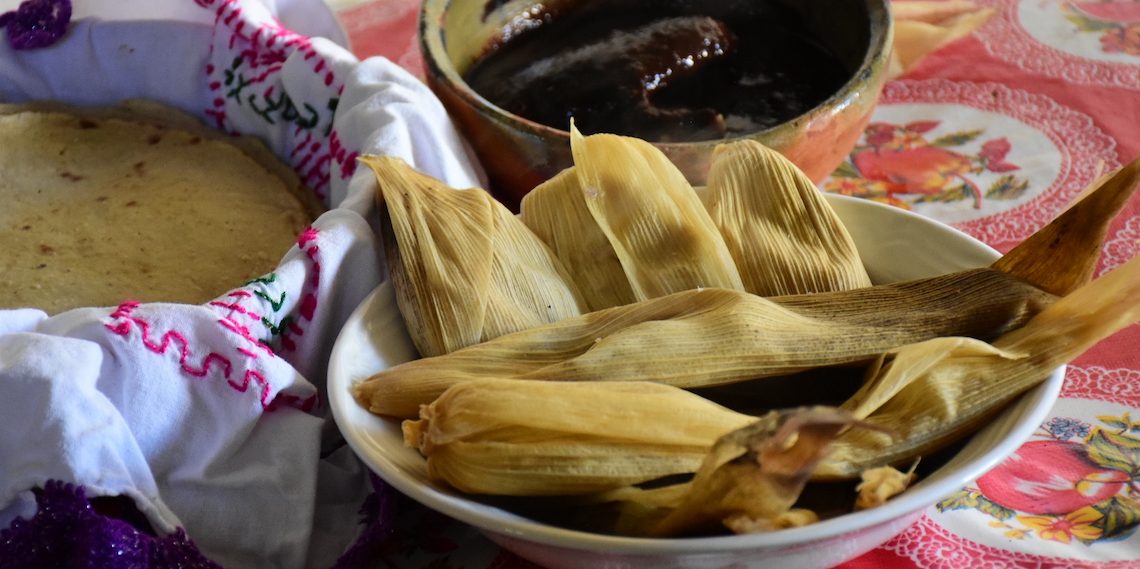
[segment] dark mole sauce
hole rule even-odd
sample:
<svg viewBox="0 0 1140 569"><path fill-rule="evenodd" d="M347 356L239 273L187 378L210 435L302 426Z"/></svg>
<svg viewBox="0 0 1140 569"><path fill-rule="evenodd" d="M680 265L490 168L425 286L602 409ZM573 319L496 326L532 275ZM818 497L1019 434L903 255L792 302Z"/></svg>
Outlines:
<svg viewBox="0 0 1140 569"><path fill-rule="evenodd" d="M803 114L837 91L854 73L811 37L796 12L776 2L729 0L718 2L691 0L596 0L577 3L573 8L552 0L514 19L467 72L465 79L476 92L505 110L557 129L568 130L571 117L583 133L610 132L661 142L709 140L755 132Z"/></svg>

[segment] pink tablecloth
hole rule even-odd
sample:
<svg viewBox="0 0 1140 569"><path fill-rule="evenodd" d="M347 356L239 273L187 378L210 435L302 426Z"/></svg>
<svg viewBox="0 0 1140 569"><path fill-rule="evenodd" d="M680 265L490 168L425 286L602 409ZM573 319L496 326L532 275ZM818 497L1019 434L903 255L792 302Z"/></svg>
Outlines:
<svg viewBox="0 0 1140 569"><path fill-rule="evenodd" d="M825 189L887 201L952 224L1004 252L1048 221L1098 175L1140 155L1140 0L980 0L998 13L975 33L936 52L905 75L887 85L871 125L850 159L823 184ZM1033 437L1013 457L975 483L930 508L917 524L881 547L845 565L849 568L1098 567L1140 567L1140 362L1140 327L1131 327L1102 343L1070 365L1061 399ZM381 566L515 569L535 566L501 550L467 527L409 504ZM358 56L383 55L419 74L423 70L416 40L417 0L375 0L339 12ZM1140 251L1140 203L1134 201L1113 225L1103 251L1100 272L1119 265Z"/></svg>

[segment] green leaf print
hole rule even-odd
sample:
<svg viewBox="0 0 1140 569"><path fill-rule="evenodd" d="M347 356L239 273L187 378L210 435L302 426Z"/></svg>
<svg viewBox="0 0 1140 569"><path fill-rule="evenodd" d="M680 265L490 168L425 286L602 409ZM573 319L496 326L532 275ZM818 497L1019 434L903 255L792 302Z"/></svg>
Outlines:
<svg viewBox="0 0 1140 569"><path fill-rule="evenodd" d="M1112 29L1120 26L1113 22L1109 22L1093 19L1078 13L1073 12L1070 8L1063 9L1065 18L1076 26L1078 31L1085 32L1099 32Z"/></svg>
<svg viewBox="0 0 1140 569"><path fill-rule="evenodd" d="M941 512L966 509L974 509L978 508L981 496L980 492L962 489L936 503L937 509Z"/></svg>
<svg viewBox="0 0 1140 569"><path fill-rule="evenodd" d="M1097 427L1089 436L1087 445L1089 458L1096 464L1106 468L1122 471L1134 475L1140 472L1140 440L1126 435L1112 432Z"/></svg>
<svg viewBox="0 0 1140 569"><path fill-rule="evenodd" d="M934 194L924 195L915 200L915 203L948 203L957 202L970 199L973 199L973 192L966 183L961 185L947 189Z"/></svg>
<svg viewBox="0 0 1140 569"><path fill-rule="evenodd" d="M832 174L833 177L844 178L860 178L861 174L850 161L845 161L839 165L837 169Z"/></svg>
<svg viewBox="0 0 1140 569"><path fill-rule="evenodd" d="M982 512L987 514L996 519L1004 521L1012 518L1016 515L1015 511L998 504L990 500L984 496L979 496L977 509Z"/></svg>
<svg viewBox="0 0 1140 569"><path fill-rule="evenodd" d="M1009 200L1016 199L1022 196L1028 188L1029 184L1028 180L1018 180L1015 176L1009 175L1003 175L988 188L985 194L986 199Z"/></svg>
<svg viewBox="0 0 1140 569"><path fill-rule="evenodd" d="M1092 524L1102 530L1102 539L1114 537L1130 530L1140 524L1140 503L1124 496L1118 495L1092 507L1105 516Z"/></svg>
<svg viewBox="0 0 1140 569"><path fill-rule="evenodd" d="M960 131L941 136L933 140L929 145L938 147L959 146L971 142L983 134L984 129L978 129L974 130Z"/></svg>

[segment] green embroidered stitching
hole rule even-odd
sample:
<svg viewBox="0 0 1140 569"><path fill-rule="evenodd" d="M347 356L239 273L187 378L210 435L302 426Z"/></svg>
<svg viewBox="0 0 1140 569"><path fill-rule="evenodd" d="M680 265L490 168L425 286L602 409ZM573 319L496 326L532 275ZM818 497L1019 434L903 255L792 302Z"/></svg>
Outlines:
<svg viewBox="0 0 1140 569"><path fill-rule="evenodd" d="M279 312L286 299L286 292L282 291L278 300L275 300L266 293L260 290L256 290L252 293L265 301L269 302L274 312Z"/></svg>
<svg viewBox="0 0 1140 569"><path fill-rule="evenodd" d="M279 91L275 97L255 94L244 95L245 88L253 85L258 81L249 79L239 71L244 61L242 56L234 58L229 68L224 70L224 86L231 87L226 93L226 97L235 101L239 104L247 103L252 110L270 125L276 124L278 120L294 124L305 130L312 130L321 123L321 113L309 103L302 103L303 109L298 107L292 98L283 91ZM329 99L327 106L331 117L338 103L338 97ZM325 129L326 136L331 132L332 124L330 120Z"/></svg>
<svg viewBox="0 0 1140 569"><path fill-rule="evenodd" d="M277 277L276 273L271 273L266 277L259 277L249 280L241 286L246 286L257 283L265 285L271 284L276 281Z"/></svg>
<svg viewBox="0 0 1140 569"><path fill-rule="evenodd" d="M261 320L262 324L266 327L270 334L268 338L260 339L263 343L270 345L273 338L281 336L288 332L288 328L293 321L291 316L286 315L279 323L275 324L266 316L262 316ZM279 312L285 303L287 298L287 293L282 291L278 299L274 300L269 294L262 290L253 290L252 294L268 302L274 313ZM276 273L270 273L266 276L251 279L242 286L247 286L255 284L266 286L276 282L277 278Z"/></svg>
<svg viewBox="0 0 1140 569"><path fill-rule="evenodd" d="M232 62L230 68L224 71L224 85L229 86L233 85L235 78L237 81L237 86L226 92L227 98L232 98L241 103L241 93L245 88L254 83L248 80L242 75L235 71L240 67L243 60L241 56L237 56Z"/></svg>
<svg viewBox="0 0 1140 569"><path fill-rule="evenodd" d="M292 316L285 316L281 321L279 325L275 325L267 318L263 316L262 318L262 322L267 328L270 331L271 337L281 335L293 321Z"/></svg>
<svg viewBox="0 0 1140 569"><path fill-rule="evenodd" d="M251 108L269 124L276 124L272 115L280 110L280 118L287 122L291 122L306 130L314 128L320 122L320 116L317 110L307 103L302 104L309 116L304 118L292 99L283 91L278 94L276 101L269 97L261 97L267 104L263 107L257 105L257 95L250 95L248 101Z"/></svg>

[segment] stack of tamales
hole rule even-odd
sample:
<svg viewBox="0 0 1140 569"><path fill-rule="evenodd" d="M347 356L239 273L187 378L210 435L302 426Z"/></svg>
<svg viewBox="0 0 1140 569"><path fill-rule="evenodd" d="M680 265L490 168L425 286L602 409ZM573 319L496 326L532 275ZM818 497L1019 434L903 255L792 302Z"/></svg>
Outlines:
<svg viewBox="0 0 1140 569"><path fill-rule="evenodd" d="M794 506L809 481L863 478L860 503L873 505L904 489L913 476L896 470L965 437L1013 400L1098 341L1140 318L1140 260L1094 281L1091 277L1107 227L1140 180L1140 160L1124 168L994 265L910 282L872 285L847 230L809 179L781 155L752 141L728 142L717 150L705 189L696 191L660 151L642 140L603 134L585 137L574 130L571 142L575 165L530 192L516 218L481 189L451 189L391 158L365 157L379 180L389 266L399 308L422 358L386 369L353 386L356 399L374 413L403 419L406 442L422 451L431 477L474 495L575 496L576 504L618 503L613 530L636 535L675 535L720 530L750 532L811 523L817 514ZM842 404L753 413L708 399L708 390L730 385L760 400L784 376L840 365L861 374L855 388L831 397Z"/></svg>

